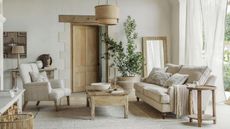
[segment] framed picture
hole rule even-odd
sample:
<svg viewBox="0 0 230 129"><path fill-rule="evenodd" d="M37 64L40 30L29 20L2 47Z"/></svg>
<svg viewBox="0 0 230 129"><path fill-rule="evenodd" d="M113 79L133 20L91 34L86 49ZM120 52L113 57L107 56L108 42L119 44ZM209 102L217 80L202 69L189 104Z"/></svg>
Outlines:
<svg viewBox="0 0 230 129"><path fill-rule="evenodd" d="M4 50L4 54L3 52L4 58L17 58L17 55L13 54L12 53L12 47L15 46L23 46L25 51L23 54L20 54L20 58L26 58L27 56L27 32L4 32L3 34Z"/></svg>

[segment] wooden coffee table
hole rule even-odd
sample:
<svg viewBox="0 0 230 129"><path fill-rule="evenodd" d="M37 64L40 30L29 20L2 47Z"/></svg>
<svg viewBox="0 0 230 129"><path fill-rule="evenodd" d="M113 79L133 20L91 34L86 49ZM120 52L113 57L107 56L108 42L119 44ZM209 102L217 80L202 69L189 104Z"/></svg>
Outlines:
<svg viewBox="0 0 230 129"><path fill-rule="evenodd" d="M102 91L87 91L87 106L90 106L91 110L91 119L94 119L95 117L95 107L100 106L123 106L124 108L124 118L128 118L128 95L122 88L118 88L114 93L109 91L110 90ZM119 92L120 91L122 92Z"/></svg>

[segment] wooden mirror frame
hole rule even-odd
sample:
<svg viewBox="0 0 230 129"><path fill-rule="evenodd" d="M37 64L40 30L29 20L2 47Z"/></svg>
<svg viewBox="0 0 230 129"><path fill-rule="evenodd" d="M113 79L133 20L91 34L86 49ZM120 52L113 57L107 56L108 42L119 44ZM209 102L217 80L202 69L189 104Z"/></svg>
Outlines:
<svg viewBox="0 0 230 129"><path fill-rule="evenodd" d="M145 77L149 76L147 74L147 57L146 59L147 55L147 50L146 52L147 48L147 47L146 43L147 45L147 40L161 40L163 41L164 57L164 65L168 63L168 59L167 46L167 37L165 36L154 36L150 37L143 37L142 40L142 50L144 58L144 62L143 66L144 70L143 71L143 76Z"/></svg>

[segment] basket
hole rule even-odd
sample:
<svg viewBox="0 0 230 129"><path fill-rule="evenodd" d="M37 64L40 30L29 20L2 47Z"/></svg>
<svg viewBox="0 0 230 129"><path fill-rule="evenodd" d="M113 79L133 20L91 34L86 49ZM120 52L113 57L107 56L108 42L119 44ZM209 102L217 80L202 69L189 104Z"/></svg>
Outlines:
<svg viewBox="0 0 230 129"><path fill-rule="evenodd" d="M27 114L22 114L10 115L6 115L0 116L0 129L33 129L33 121L34 117L32 113L25 113Z"/></svg>

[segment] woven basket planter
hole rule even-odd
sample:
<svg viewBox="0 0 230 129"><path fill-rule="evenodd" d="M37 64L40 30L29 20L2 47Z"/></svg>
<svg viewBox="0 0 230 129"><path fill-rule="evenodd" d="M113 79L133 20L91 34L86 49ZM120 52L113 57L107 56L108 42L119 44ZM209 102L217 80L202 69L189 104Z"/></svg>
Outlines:
<svg viewBox="0 0 230 129"><path fill-rule="evenodd" d="M34 117L32 113L28 113L24 114L20 114L12 115L8 115L0 116L0 129L33 129L33 121Z"/></svg>

